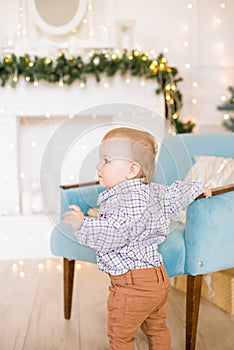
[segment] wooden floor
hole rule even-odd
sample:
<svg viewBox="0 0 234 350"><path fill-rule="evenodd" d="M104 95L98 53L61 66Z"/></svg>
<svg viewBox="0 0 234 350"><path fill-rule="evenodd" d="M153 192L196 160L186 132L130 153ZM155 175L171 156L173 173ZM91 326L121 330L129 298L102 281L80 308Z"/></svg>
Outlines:
<svg viewBox="0 0 234 350"><path fill-rule="evenodd" d="M85 263L78 264L76 270L72 316L70 320L64 320L63 316L61 260L44 261L28 260L21 262L0 262L0 350L108 350L108 340L106 335L107 327L106 300L109 281L106 275L98 271L96 265ZM200 313L196 350L234 350L234 317L227 314L202 298ZM184 350L185 318L185 298L182 292L172 289L168 305L168 323L172 337L172 350ZM140 331L137 335L136 350L144 350L148 349L144 335Z"/></svg>

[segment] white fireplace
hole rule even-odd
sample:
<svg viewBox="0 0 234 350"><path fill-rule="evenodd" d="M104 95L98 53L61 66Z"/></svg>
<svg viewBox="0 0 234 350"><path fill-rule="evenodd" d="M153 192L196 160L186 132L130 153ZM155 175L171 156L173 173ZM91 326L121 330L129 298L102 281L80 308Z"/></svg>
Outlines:
<svg viewBox="0 0 234 350"><path fill-rule="evenodd" d="M114 78L105 78L98 84L92 77L88 81L86 87L82 88L77 84L67 87L51 86L45 83L41 83L36 87L21 80L15 89L8 87L1 89L0 130L0 159L1 163L0 182L0 211L1 233L0 258L5 259L28 257L50 257L49 244L49 234L53 226L53 222L46 214L40 197L40 169L42 156L53 134L65 123L73 122L72 126L76 125L78 135L85 130L90 131L78 139L68 151L64 160L59 176L55 182L50 173L48 179L47 209L55 215L59 210L59 182L64 184L75 183L79 180L77 170L82 161L99 142L106 130L114 125L131 125L141 127L151 131L161 139L164 135L164 97L155 95L156 82L143 80L139 78L114 76ZM83 173L82 177L88 181L94 180L95 174L88 169L87 176ZM117 104L126 105L125 109L119 108ZM21 244L15 244L20 240ZM42 245L42 241L48 244Z"/></svg>

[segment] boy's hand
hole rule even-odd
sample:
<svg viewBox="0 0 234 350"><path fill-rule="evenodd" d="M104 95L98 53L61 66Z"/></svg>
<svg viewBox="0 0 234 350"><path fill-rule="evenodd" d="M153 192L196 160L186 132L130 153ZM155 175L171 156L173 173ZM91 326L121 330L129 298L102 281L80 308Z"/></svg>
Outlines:
<svg viewBox="0 0 234 350"><path fill-rule="evenodd" d="M93 217L98 218L99 210L99 208L90 208L88 211L88 215L91 217Z"/></svg>
<svg viewBox="0 0 234 350"><path fill-rule="evenodd" d="M203 193L206 198L211 197L212 196L212 192L210 188L206 187L204 187Z"/></svg>
<svg viewBox="0 0 234 350"><path fill-rule="evenodd" d="M73 209L68 211L64 214L62 222L66 224L70 224L73 228L75 231L80 229L81 228L84 217L84 215L82 211L80 210L79 206L75 205L71 205L70 204L69 209Z"/></svg>

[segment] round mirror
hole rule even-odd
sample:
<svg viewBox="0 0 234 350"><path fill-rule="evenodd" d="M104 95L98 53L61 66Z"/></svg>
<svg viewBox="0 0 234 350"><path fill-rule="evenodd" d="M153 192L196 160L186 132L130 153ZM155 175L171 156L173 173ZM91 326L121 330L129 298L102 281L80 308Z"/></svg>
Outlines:
<svg viewBox="0 0 234 350"><path fill-rule="evenodd" d="M61 35L66 34L72 31L81 21L85 13L86 9L86 0L29 0L29 5L31 14L36 25L42 30L48 33L55 35Z"/></svg>

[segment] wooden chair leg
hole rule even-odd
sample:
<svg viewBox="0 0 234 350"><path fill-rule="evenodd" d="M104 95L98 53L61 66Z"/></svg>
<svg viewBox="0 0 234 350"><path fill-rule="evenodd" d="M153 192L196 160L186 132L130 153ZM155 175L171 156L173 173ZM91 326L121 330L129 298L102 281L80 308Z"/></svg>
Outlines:
<svg viewBox="0 0 234 350"><path fill-rule="evenodd" d="M186 315L186 350L193 350L195 349L196 339L197 327L199 311L201 291L202 279L202 275L193 276L189 275L187 275L187 292Z"/></svg>
<svg viewBox="0 0 234 350"><path fill-rule="evenodd" d="M75 260L73 260L69 261L68 259L64 258L64 264L63 268L64 278L64 315L65 319L70 319L71 314L72 300L73 285L74 275Z"/></svg>

